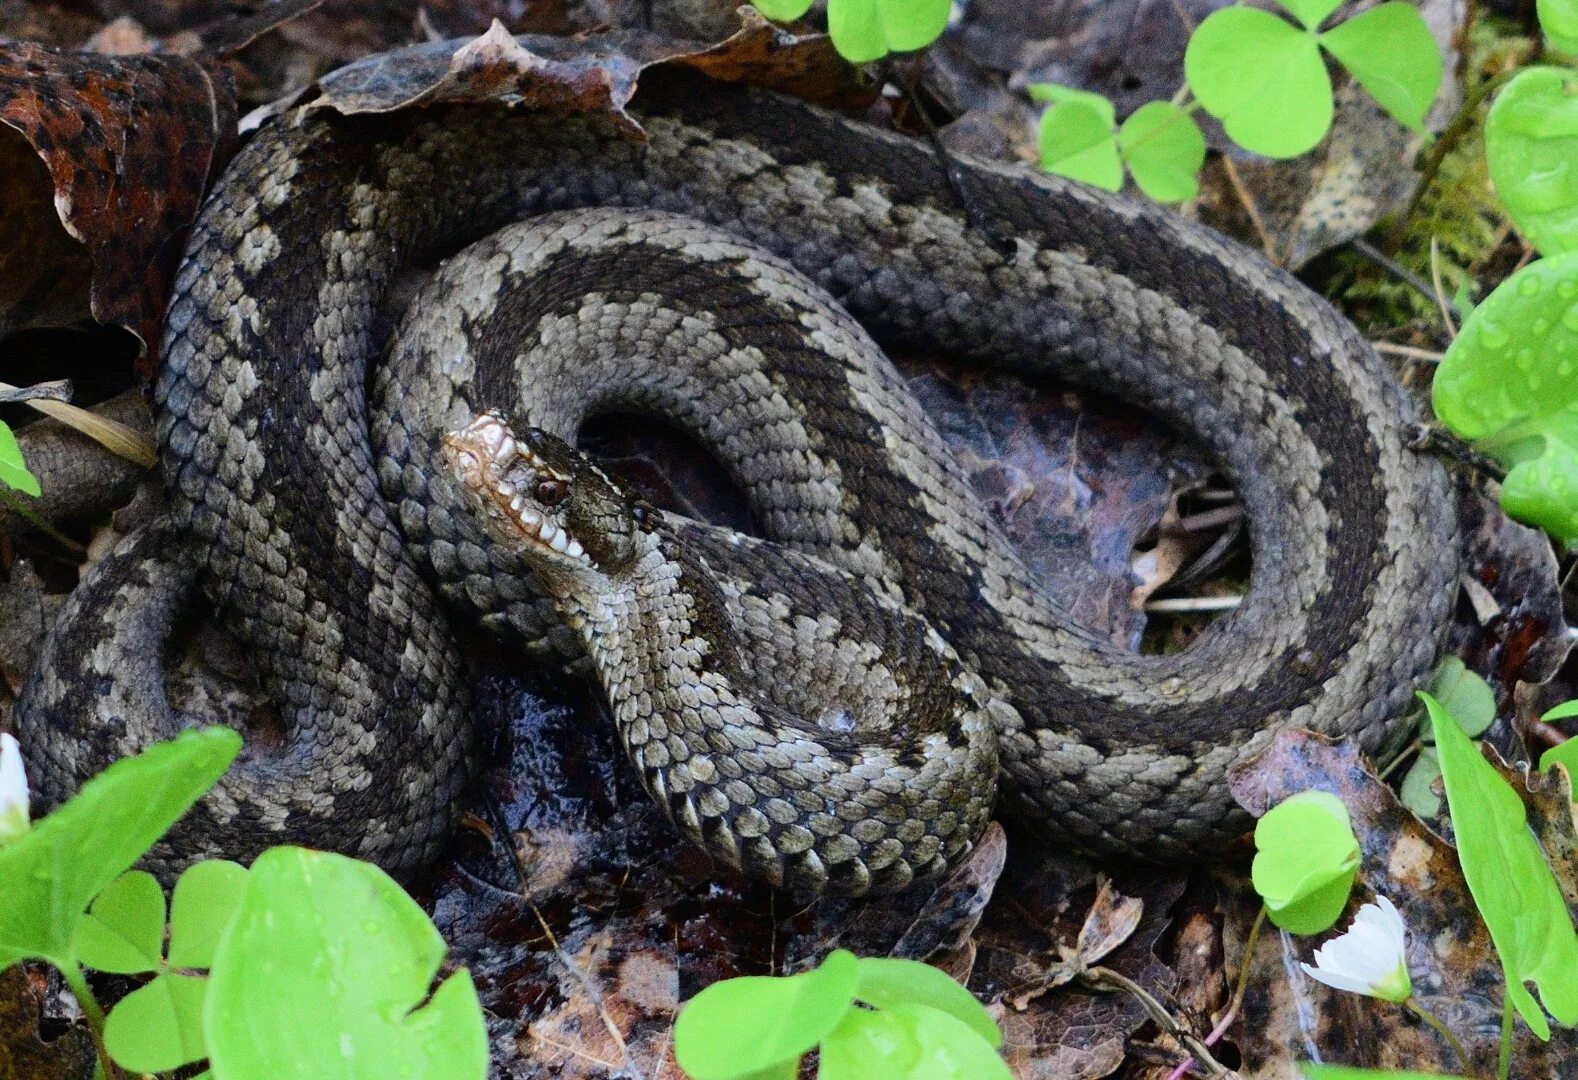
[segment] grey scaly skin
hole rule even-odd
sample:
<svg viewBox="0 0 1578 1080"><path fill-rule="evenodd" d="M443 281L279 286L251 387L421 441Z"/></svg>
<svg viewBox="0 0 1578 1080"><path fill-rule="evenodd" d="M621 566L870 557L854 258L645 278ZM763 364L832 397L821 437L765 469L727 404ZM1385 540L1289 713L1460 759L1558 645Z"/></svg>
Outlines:
<svg viewBox="0 0 1578 1080"><path fill-rule="evenodd" d="M573 659L585 648L515 552L492 537L436 456L439 435L492 408L569 435L587 410L646 408L693 427L747 489L768 540L797 548L927 621L993 697L1004 806L1054 839L1096 852L1157 859L1192 858L1243 828L1222 776L1290 724L1377 743L1435 657L1456 587L1456 523L1446 475L1406 446L1412 405L1357 333L1321 300L1254 254L1160 209L984 161L960 164L978 216L967 223L925 146L776 96L653 74L635 105L650 142L631 144L603 120L469 110L422 112L369 121L290 117L263 130L231 165L196 226L172 302L158 400L174 547L259 657L290 734L283 750L253 753L171 844L173 853L248 853L287 840L341 849L410 873L431 859L447 834L475 752L462 667L446 618L475 618L541 652ZM1244 603L1176 657L1133 656L1072 626L992 527L913 401L854 319L881 342L1094 385L1151 410L1211 448L1234 479L1249 514L1254 572ZM46 797L59 799L109 760L169 731L176 720L152 704L109 724L104 702L122 700L116 641L92 612L63 621L25 692L21 731ZM393 357L371 380L389 416L369 424L364 388L383 343L382 306L396 274L514 221L528 228L459 256L409 308ZM827 849L836 864L855 847L836 837L932 827L943 813L975 826L990 785L935 809L924 790L894 795L909 817L846 822ZM892 887L937 865L917 855L915 866L821 867L838 888ZM762 795L737 788L738 802L666 809L716 835ZM781 560L740 540L738 549L770 589ZM676 529L698 564L732 539ZM740 675L757 685L807 679L783 665ZM542 216L599 207L660 211L672 216ZM742 860L811 889L788 860ZM124 573L152 551L146 543L103 572ZM753 750L717 751L753 776ZM867 672L857 648L847 658L851 685ZM712 849L725 857L747 837L733 831Z"/></svg>

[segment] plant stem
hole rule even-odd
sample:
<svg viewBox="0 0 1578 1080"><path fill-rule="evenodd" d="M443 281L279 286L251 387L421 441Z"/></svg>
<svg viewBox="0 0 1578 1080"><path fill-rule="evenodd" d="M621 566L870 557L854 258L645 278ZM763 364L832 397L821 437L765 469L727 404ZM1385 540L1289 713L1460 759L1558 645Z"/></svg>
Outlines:
<svg viewBox="0 0 1578 1080"><path fill-rule="evenodd" d="M1418 1003L1417 999L1411 996L1403 1004L1440 1035L1453 1049L1457 1055L1461 1064L1466 1067L1470 1064L1470 1060L1461 1042L1449 1028L1431 1013Z"/></svg>
<svg viewBox="0 0 1578 1080"><path fill-rule="evenodd" d="M1480 107L1486 99L1516 75L1518 71L1508 71L1487 80L1467 92L1462 104L1432 146L1421 170L1420 181L1405 210L1389 231L1385 246L1388 251L1394 253L1400 248L1409 223L1438 174L1445 158L1457 145L1474 124Z"/></svg>
<svg viewBox="0 0 1578 1080"><path fill-rule="evenodd" d="M1086 969L1079 977L1079 981L1090 987L1103 990L1120 989L1128 993L1140 1003L1152 1021L1165 1033L1181 1043L1211 1078L1237 1077L1234 1073L1213 1057L1204 1043L1186 1029L1151 995L1135 982L1108 968L1096 966Z"/></svg>
<svg viewBox="0 0 1578 1080"><path fill-rule="evenodd" d="M108 1079L122 1076L121 1072L109 1057L104 1040L105 1015L87 983L81 966L74 964L60 969L68 986L72 991L87 1020L103 1075Z"/></svg>
<svg viewBox="0 0 1578 1080"><path fill-rule="evenodd" d="M1237 1015L1247 989L1247 982L1259 936L1267 917L1267 908L1262 904L1247 937L1234 990L1227 1009L1208 1035L1202 1041L1205 1046L1209 1047L1222 1037ZM1194 1059L1188 1058L1179 1063L1168 1076L1167 1080L1182 1080Z"/></svg>
<svg viewBox="0 0 1578 1080"><path fill-rule="evenodd" d="M57 543L69 554L77 558L84 558L87 552L83 547L61 533L16 495L5 487L0 487L0 505Z"/></svg>
<svg viewBox="0 0 1578 1080"><path fill-rule="evenodd" d="M1514 1025L1512 1005L1510 995L1504 991L1503 1010L1497 1074L1499 1080L1510 1080L1510 1066Z"/></svg>

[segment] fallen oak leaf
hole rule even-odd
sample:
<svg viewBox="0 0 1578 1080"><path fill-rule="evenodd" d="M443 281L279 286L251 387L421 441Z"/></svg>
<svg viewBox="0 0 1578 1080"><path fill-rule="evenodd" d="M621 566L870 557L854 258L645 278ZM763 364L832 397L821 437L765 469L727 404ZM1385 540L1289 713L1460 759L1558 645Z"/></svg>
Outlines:
<svg viewBox="0 0 1578 1080"><path fill-rule="evenodd" d="M513 36L496 20L486 33L472 40L431 42L356 61L322 78L309 109L331 109L344 115L392 112L440 104L494 102L516 107L605 114L632 138L642 138L641 128L625 111L644 71L668 65L697 71L716 79L766 87L823 104L864 105L875 99L874 90L859 83L857 73L837 56L825 35L797 35L769 24L751 9L742 9L741 28L725 41L712 45L628 32L614 32L571 39L537 35Z"/></svg>
<svg viewBox="0 0 1578 1080"><path fill-rule="evenodd" d="M28 43L0 46L0 122L21 138L44 163L52 186L54 210L69 236L85 247L91 276L88 309L99 322L132 330L145 346L140 374L150 377L169 283L181 254L184 237L205 192L235 148L235 108L228 86L191 60L172 56L109 56L66 52ZM12 213L40 214L42 202L35 199L12 209ZM48 277L40 277L34 287L48 287ZM0 326L16 329L0 313Z"/></svg>

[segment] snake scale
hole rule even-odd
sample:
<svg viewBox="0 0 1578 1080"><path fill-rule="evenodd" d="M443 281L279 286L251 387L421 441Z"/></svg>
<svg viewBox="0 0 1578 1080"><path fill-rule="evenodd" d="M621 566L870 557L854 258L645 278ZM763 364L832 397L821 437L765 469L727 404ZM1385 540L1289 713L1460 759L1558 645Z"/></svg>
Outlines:
<svg viewBox="0 0 1578 1080"><path fill-rule="evenodd" d="M170 512L91 570L24 689L19 728L44 801L59 801L101 766L195 720L173 714L162 692L161 644L200 588L254 653L287 731L282 746L254 745L157 853L170 861L292 842L342 850L410 875L432 860L450 832L476 753L463 656L450 623L475 620L541 656L592 656L646 786L683 831L723 861L797 889L892 890L960 855L997 804L1055 841L1102 854L1185 860L1243 830L1223 776L1292 724L1376 744L1435 658L1458 578L1453 497L1443 469L1408 446L1412 404L1355 330L1309 290L1255 254L1167 211L1013 167L961 159L967 218L926 145L776 95L653 71L632 108L649 141L633 143L605 118L452 107L374 118L292 115L264 126L230 165L196 223L169 309L157 409ZM876 342L1089 385L1131 400L1204 444L1233 478L1250 520L1253 576L1242 604L1177 656L1134 655L1073 625L1012 552ZM613 600L593 596L567 621L524 555L443 462L439 440L487 409L507 417L572 490L617 505L622 488L531 425L571 438L586 415L648 411L691 430L741 484L764 540L639 511L579 521L581 554L613 551L618 530L643 521L641 591L678 605L654 620L615 618ZM402 273L448 260L401 314L391 297Z"/></svg>

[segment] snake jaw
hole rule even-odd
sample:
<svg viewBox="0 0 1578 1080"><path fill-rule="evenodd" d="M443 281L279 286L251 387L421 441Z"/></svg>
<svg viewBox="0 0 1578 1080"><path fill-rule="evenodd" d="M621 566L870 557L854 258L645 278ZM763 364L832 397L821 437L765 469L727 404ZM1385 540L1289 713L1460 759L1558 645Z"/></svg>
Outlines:
<svg viewBox="0 0 1578 1080"><path fill-rule="evenodd" d="M443 453L463 487L480 502L488 518L509 530L511 540L528 540L534 547L574 561L588 569L597 569L597 562L554 516L553 505L543 506L530 492L567 492L574 479L546 461L528 445L515 438L506 420L485 411L463 428L447 433L442 440Z"/></svg>

